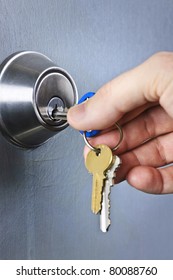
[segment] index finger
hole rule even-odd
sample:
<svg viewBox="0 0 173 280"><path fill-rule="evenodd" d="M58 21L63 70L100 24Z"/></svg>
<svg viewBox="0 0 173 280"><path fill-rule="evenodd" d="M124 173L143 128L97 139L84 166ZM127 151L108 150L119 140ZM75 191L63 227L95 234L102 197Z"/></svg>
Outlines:
<svg viewBox="0 0 173 280"><path fill-rule="evenodd" d="M173 78L173 53L160 53L153 56L137 67L123 74L109 82L99 89L95 96L84 103L73 107L69 110L68 117L68 121L74 128L82 130L99 129L104 129L109 127L122 118L127 113L148 103L158 102L167 86ZM169 100L165 102L166 99L163 98L163 106L166 110L169 105Z"/></svg>

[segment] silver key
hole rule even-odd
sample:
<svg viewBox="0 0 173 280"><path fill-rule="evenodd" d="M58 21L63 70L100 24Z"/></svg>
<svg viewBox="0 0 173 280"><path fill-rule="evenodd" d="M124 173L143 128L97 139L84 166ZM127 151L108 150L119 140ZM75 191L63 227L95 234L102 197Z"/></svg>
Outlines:
<svg viewBox="0 0 173 280"><path fill-rule="evenodd" d="M67 120L67 115L68 109L67 107L63 108L62 106L57 107L59 106L55 106L55 107L52 112L52 118L55 120Z"/></svg>
<svg viewBox="0 0 173 280"><path fill-rule="evenodd" d="M102 232L107 232L108 229L111 223L110 216L110 199L111 185L112 187L114 183L114 179L116 176L116 172L119 167L121 163L121 161L119 157L118 156L114 156L114 162L110 168L106 173L106 178L102 194L102 207L100 215L100 228Z"/></svg>

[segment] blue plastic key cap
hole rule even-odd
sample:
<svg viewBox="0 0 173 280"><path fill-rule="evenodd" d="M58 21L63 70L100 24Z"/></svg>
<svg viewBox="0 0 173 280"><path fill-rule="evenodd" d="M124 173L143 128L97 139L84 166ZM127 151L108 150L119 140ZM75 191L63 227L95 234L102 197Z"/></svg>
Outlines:
<svg viewBox="0 0 173 280"><path fill-rule="evenodd" d="M96 94L93 92L89 92L85 94L80 98L80 101L79 99L78 104L80 104L90 98L94 96ZM100 133L100 130L90 130L92 131L88 131L87 130L86 135L87 138L96 136L97 135ZM85 132L81 131L79 132L82 134Z"/></svg>

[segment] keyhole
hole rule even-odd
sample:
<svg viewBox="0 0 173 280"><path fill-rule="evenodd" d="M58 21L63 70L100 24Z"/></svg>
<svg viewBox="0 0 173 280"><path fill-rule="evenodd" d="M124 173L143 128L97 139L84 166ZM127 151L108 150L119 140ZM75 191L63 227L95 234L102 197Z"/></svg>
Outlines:
<svg viewBox="0 0 173 280"><path fill-rule="evenodd" d="M55 113L56 115L58 105L56 104L54 109L52 111L52 117L55 121L56 120L55 117Z"/></svg>
<svg viewBox="0 0 173 280"><path fill-rule="evenodd" d="M58 97L53 97L49 102L47 108L48 115L51 120L56 121L62 121L58 119L55 119L55 113L57 112L57 108L62 108L62 112L64 107L65 107L64 103L62 99Z"/></svg>

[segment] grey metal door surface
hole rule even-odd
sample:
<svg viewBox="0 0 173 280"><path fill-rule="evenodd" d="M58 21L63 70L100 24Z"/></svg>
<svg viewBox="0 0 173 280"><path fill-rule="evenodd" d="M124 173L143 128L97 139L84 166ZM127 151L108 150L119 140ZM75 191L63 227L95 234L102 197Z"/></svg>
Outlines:
<svg viewBox="0 0 173 280"><path fill-rule="evenodd" d="M0 135L0 259L173 259L173 225L172 221L173 205L173 195L158 196L146 194L136 190L124 182L113 188L111 195L111 209L112 225L107 235L100 231L98 217L92 214L90 209L91 187L91 178L84 166L83 155L84 142L78 131L69 127L35 150L22 150L6 142L4 138ZM11 53L23 50L32 50L40 52L46 55L69 72L75 80L80 96L89 91L95 91L107 81L140 63L154 53L161 50L173 50L173 0L87 0L29 0L0 0L0 57L1 61Z"/></svg>

